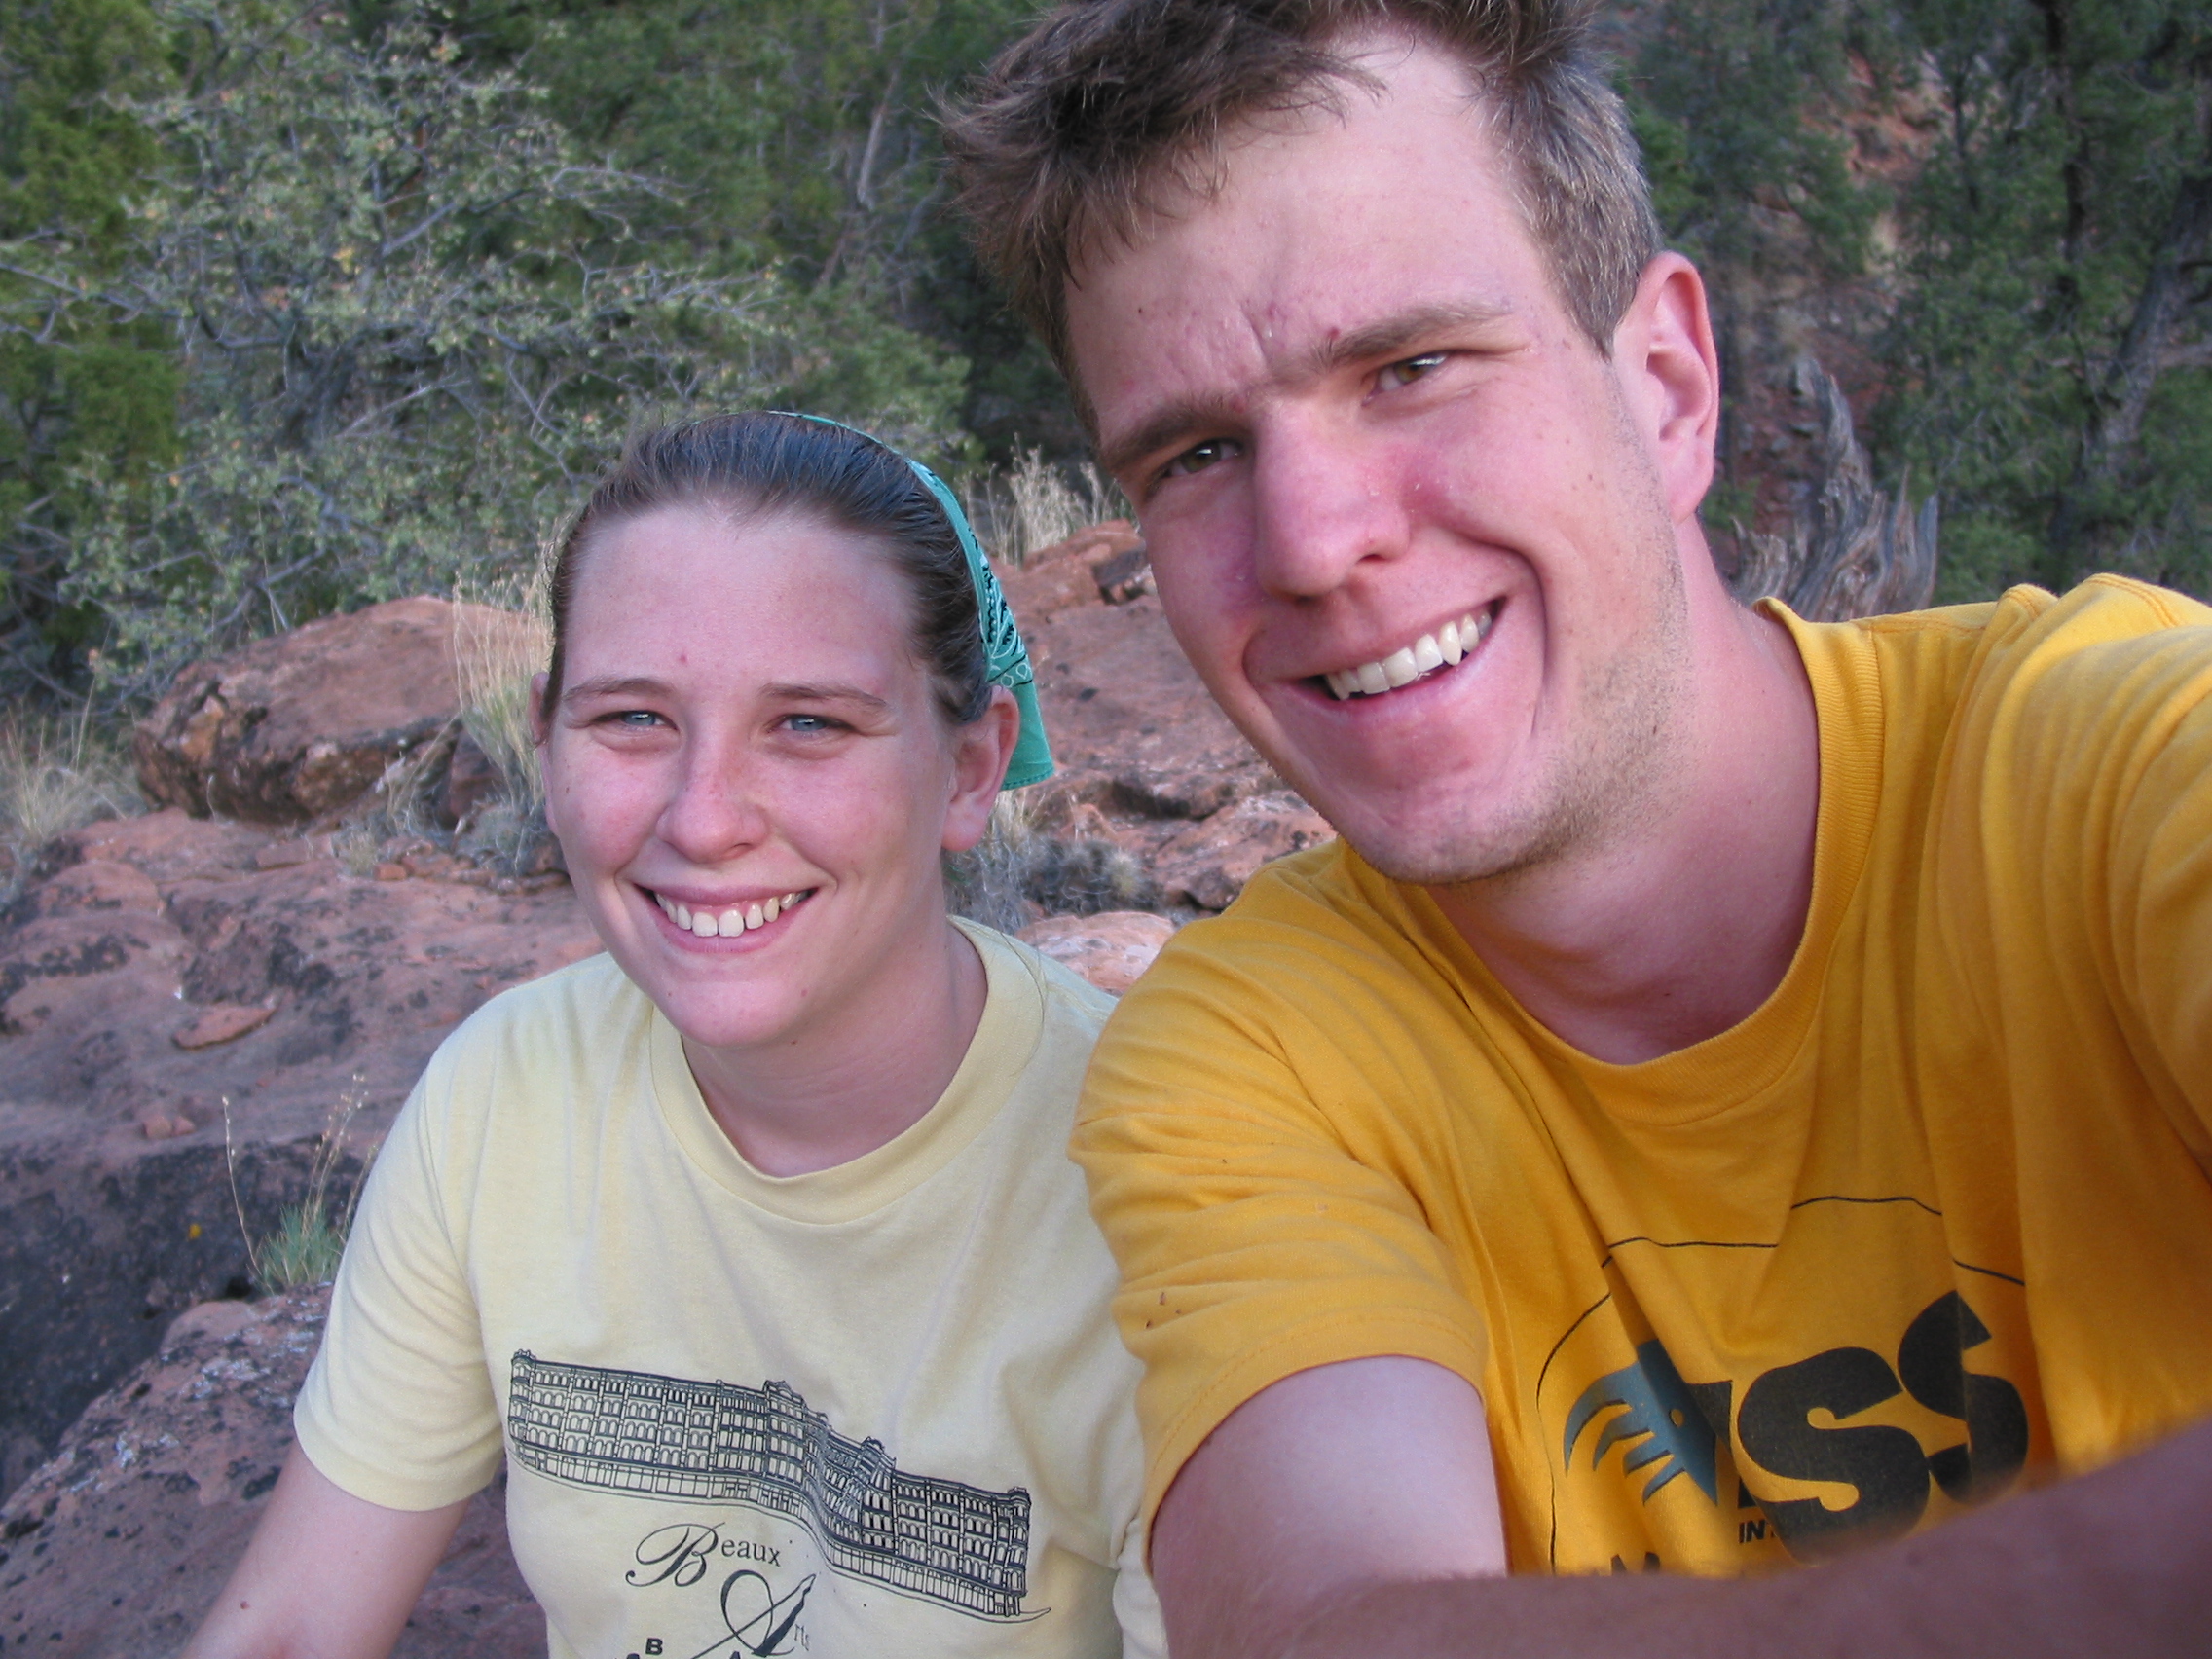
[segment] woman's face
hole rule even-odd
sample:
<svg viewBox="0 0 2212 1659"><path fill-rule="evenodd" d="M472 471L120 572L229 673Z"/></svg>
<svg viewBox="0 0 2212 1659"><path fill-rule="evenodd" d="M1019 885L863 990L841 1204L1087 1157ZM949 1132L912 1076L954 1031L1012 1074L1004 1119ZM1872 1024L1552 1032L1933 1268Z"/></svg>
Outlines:
<svg viewBox="0 0 2212 1659"><path fill-rule="evenodd" d="M577 892L608 951L688 1040L722 1050L803 1038L810 1028L836 1028L907 971L917 950L944 948L940 851L971 846L981 834L1013 740L1009 705L969 727L948 728L908 641L913 603L903 580L876 542L804 514L732 517L710 508L671 507L610 527L583 560L571 595L562 697L541 736L549 814Z"/></svg>

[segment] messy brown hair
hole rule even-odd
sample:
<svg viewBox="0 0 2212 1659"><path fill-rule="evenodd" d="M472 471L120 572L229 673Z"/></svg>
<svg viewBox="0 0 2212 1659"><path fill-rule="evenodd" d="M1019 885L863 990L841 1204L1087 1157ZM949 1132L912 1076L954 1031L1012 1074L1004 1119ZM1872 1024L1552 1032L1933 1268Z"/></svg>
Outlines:
<svg viewBox="0 0 2212 1659"><path fill-rule="evenodd" d="M1603 353L1661 239L1636 141L1591 39L1591 0L1068 0L996 57L946 128L960 198L980 256L1072 379L1064 298L1081 261L1103 245L1127 245L1163 186L1205 194L1215 186L1223 142L1241 125L1339 107L1345 88L1375 90L1378 81L1341 50L1349 39L1389 33L1433 45L1464 65L1511 171L1515 197L1571 315Z"/></svg>

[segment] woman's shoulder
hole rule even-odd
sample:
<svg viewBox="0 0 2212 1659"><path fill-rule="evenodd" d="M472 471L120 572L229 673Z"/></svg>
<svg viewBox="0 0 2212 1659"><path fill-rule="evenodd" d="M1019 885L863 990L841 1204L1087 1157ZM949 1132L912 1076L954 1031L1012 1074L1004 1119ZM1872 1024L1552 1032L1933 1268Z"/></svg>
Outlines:
<svg viewBox="0 0 2212 1659"><path fill-rule="evenodd" d="M956 924L971 939L984 961L993 996L1012 996L1033 1001L1042 1025L1091 1044L1116 1006L1116 998L1021 940L964 918L956 918Z"/></svg>
<svg viewBox="0 0 2212 1659"><path fill-rule="evenodd" d="M494 996L445 1038L431 1059L425 1081L433 1088L487 1071L573 1076L590 1069L593 1058L616 1054L645 1033L652 1007L608 954L601 952Z"/></svg>

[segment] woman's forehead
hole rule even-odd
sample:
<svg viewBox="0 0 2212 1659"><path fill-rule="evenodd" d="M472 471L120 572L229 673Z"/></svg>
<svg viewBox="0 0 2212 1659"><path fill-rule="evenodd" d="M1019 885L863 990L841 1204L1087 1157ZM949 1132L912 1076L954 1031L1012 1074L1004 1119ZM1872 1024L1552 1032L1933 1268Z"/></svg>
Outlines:
<svg viewBox="0 0 2212 1659"><path fill-rule="evenodd" d="M575 572L565 642L579 669L586 655L708 651L716 658L760 663L833 654L908 656L911 604L903 580L879 539L801 512L735 513L689 504L660 508L609 528Z"/></svg>

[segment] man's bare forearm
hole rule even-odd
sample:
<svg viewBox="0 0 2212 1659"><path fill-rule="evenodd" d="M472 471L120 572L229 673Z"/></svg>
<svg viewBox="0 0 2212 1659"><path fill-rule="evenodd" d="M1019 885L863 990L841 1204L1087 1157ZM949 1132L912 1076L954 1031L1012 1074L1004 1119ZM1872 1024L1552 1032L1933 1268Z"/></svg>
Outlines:
<svg viewBox="0 0 2212 1659"><path fill-rule="evenodd" d="M1869 1654L1933 1659L2126 1653L2132 1656L2201 1655L2212 1639L2212 1423L2205 1423L2097 1474L2008 1501L1936 1530L1838 1563L1755 1580L1715 1582L1670 1576L1458 1580L1373 1586L1343 1594L1304 1625L1285 1650L1290 1659L1372 1659L1394 1654L1507 1659L1520 1655L1706 1659L1720 1651L1779 1651L1813 1659Z"/></svg>

